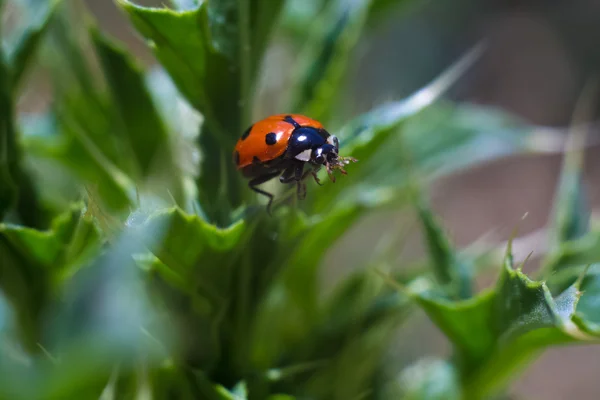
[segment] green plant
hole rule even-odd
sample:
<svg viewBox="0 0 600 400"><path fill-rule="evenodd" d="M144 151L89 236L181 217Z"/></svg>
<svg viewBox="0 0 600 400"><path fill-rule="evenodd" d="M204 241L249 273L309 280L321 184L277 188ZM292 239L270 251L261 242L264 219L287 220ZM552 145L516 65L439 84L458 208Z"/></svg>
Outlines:
<svg viewBox="0 0 600 400"><path fill-rule="evenodd" d="M473 281L485 257L454 250L433 216L417 182L423 182L490 158L513 152L535 152L530 143L536 129L494 110L442 101L443 92L478 58L479 46L427 86L407 99L383 105L338 127L333 117L348 58L362 32L367 32L389 8L410 1L220 1L172 0L172 8L151 9L122 0L116 2L156 56L161 66L145 72L89 18L75 18L82 5L70 1L15 0L6 5L22 11L19 28L5 32L0 62L0 237L0 398L181 398L224 399L487 398L502 390L520 367L550 345L595 341L599 335L596 307L598 292L599 232L589 231L581 191L581 153L569 152L558 194L553 242L540 281L532 281L514 267L509 245L496 287L474 294ZM360 159L338 183L310 188L306 202L296 202L284 191L274 217L269 217L230 162L234 142L254 118L262 61L275 29L300 48L307 25L318 16L328 23L316 23L290 76L290 92L277 101L296 111L320 118L341 138L343 154ZM398 241L399 227L384 233L368 264L337 285L333 294L322 298L318 274L334 243L369 215L415 208L424 228L429 258L409 275L392 268L391 250ZM384 357L398 328L417 306L424 310L454 345L450 360L424 360L404 370L399 381ZM51 107L35 114L18 113L16 105L27 71L34 63L49 76L53 90Z"/></svg>

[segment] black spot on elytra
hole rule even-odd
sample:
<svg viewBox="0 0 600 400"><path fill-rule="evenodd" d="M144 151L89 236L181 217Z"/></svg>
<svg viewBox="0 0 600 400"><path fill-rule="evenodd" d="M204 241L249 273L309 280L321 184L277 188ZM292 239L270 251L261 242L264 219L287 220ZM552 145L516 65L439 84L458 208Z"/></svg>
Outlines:
<svg viewBox="0 0 600 400"><path fill-rule="evenodd" d="M256 156L254 156L253 159L253 164L261 164L261 163L260 159Z"/></svg>
<svg viewBox="0 0 600 400"><path fill-rule="evenodd" d="M293 116L288 115L286 117L285 115L284 121L289 123L293 125L295 127L293 128L298 128L301 126L291 117Z"/></svg>
<svg viewBox="0 0 600 400"><path fill-rule="evenodd" d="M265 136L265 141L267 145L273 145L277 143L277 138L275 133L271 132Z"/></svg>
<svg viewBox="0 0 600 400"><path fill-rule="evenodd" d="M244 132L241 137L241 140L245 140L249 135L251 130L252 130L253 125L251 126L245 131Z"/></svg>
<svg viewBox="0 0 600 400"><path fill-rule="evenodd" d="M240 161L240 155L238 151L235 151L234 154L234 163L237 165L239 165Z"/></svg>

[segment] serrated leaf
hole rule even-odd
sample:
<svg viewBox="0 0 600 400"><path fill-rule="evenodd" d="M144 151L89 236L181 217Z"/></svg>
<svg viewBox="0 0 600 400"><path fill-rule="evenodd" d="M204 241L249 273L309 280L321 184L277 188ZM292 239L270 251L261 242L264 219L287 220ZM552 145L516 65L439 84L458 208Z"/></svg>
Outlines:
<svg viewBox="0 0 600 400"><path fill-rule="evenodd" d="M574 322L578 301L580 295L576 287L571 287L554 299L544 283L532 281L519 270L513 269L510 248L496 288L485 291L470 299L459 301L448 301L430 291L420 282L414 282L409 291L423 309L449 339L454 346L456 363L459 369L464 386L466 398L480 398L493 392L501 385L520 367L549 346L580 341L598 340L592 336L585 334Z"/></svg>
<svg viewBox="0 0 600 400"><path fill-rule="evenodd" d="M310 34L299 60L297 76L294 80L299 82L296 93L290 109L295 110L319 120L325 119L331 110L334 103L333 99L338 92L349 56L358 40L373 0L359 0L350 2L344 1L334 1L330 2L324 12L319 15L318 20L313 22L314 29L308 30Z"/></svg>

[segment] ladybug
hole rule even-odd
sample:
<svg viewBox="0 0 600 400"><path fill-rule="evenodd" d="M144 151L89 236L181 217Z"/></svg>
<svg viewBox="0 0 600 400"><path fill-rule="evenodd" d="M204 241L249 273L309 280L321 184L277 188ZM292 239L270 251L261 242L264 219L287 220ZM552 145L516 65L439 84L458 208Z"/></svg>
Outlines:
<svg viewBox="0 0 600 400"><path fill-rule="evenodd" d="M344 165L356 159L338 156L339 144L338 138L326 131L321 123L306 116L295 114L278 114L266 118L255 123L246 130L236 144L233 156L235 164L245 177L250 179L249 186L252 190L269 198L267 209L269 214L274 195L256 187L278 176L281 183L297 183L297 196L303 199L307 191L303 181L310 173L320 186L320 181L317 176L317 171L324 165L331 180L336 181L331 171L338 169L345 175Z"/></svg>

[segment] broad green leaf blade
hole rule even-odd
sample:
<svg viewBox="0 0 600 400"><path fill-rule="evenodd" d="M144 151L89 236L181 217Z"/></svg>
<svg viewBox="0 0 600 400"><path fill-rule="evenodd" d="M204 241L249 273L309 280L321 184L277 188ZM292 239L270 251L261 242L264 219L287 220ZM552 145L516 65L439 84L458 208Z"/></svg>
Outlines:
<svg viewBox="0 0 600 400"><path fill-rule="evenodd" d="M348 61L351 52L358 40L370 8L372 0L343 1L337 0L329 3L327 9L310 25L314 28L309 30L309 37L299 58L298 70L294 81L299 82L290 109L308 115L318 120L325 120L333 107Z"/></svg>
<svg viewBox="0 0 600 400"><path fill-rule="evenodd" d="M434 270L434 274L443 291L451 298L456 299L466 299L472 296L472 272L458 256L430 210L424 199L417 199L417 210L423 226L425 239Z"/></svg>
<svg viewBox="0 0 600 400"><path fill-rule="evenodd" d="M18 89L22 79L31 61L35 55L37 49L52 20L52 19L62 0L32 0L23 2L23 10L26 16L24 26L11 40L7 47L7 62L10 67L12 86L12 97L16 96L15 91Z"/></svg>

